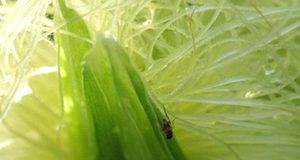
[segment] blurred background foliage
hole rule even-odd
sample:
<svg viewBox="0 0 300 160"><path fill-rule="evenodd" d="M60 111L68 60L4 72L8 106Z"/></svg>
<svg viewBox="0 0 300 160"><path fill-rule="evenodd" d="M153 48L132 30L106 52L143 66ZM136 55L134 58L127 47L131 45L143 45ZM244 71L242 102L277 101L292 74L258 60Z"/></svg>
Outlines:
<svg viewBox="0 0 300 160"><path fill-rule="evenodd" d="M96 38L97 33L101 32L112 37L126 50L131 61L138 70L150 90L167 109L175 124L174 134L188 159L200 159L211 160L218 159L267 160L300 160L300 123L299 119L300 91L299 53L300 49L300 1L296 0L260 0L212 0L208 1L188 0L141 1L133 0L124 1L112 0L67 0L67 6L77 11L88 27L91 38L82 37L68 31L60 30L62 34L92 43ZM53 39L53 34L62 27L80 19L76 17L62 21L54 21L52 16L60 12L56 1L23 0L15 1L1 0L0 17L0 99L1 108L0 143L0 159L6 160L29 159L68 159L73 154L69 149L71 141L63 128L63 110L57 72L57 46L60 42Z"/></svg>

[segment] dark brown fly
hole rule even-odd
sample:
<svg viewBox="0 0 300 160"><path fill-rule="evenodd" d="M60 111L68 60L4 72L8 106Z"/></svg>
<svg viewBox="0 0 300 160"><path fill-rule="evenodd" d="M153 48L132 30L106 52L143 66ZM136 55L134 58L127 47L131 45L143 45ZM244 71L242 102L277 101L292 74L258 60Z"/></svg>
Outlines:
<svg viewBox="0 0 300 160"><path fill-rule="evenodd" d="M161 129L164 133L167 139L171 139L173 137L173 133L170 121L165 118L163 118L162 127Z"/></svg>
<svg viewBox="0 0 300 160"><path fill-rule="evenodd" d="M170 120L167 114L165 107L163 107L166 118L163 118L162 122L162 126L161 129L164 133L167 139L171 139L173 136L173 132Z"/></svg>

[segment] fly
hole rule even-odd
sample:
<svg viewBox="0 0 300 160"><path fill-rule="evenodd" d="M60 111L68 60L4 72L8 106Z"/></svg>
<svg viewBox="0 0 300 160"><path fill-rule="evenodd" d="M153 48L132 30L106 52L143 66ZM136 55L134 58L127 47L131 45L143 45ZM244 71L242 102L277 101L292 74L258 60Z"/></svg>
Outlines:
<svg viewBox="0 0 300 160"><path fill-rule="evenodd" d="M171 125L171 122L167 114L165 107L163 105L164 112L166 117L164 119L163 117L162 124L161 130L164 132L166 138L169 139L171 139L173 136L173 132L172 128L173 129Z"/></svg>

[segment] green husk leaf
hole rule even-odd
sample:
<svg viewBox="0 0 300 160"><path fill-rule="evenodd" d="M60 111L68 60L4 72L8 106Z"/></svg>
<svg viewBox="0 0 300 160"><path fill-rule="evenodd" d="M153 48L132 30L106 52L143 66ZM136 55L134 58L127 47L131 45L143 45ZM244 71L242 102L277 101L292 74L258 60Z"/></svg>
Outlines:
<svg viewBox="0 0 300 160"><path fill-rule="evenodd" d="M143 156L143 159L185 159L174 138L170 140L166 139L160 129L160 124L163 117L159 109L155 108L160 105L151 97L139 75L132 66L126 54L120 46L113 39L106 39L100 35L94 47L89 53L87 57L84 73L84 89L86 98L94 128L94 134L96 138L97 148L99 148L98 156L107 159L139 159Z"/></svg>
<svg viewBox="0 0 300 160"><path fill-rule="evenodd" d="M59 6L61 15L56 15L56 20L58 24L60 23L67 22L57 33L57 41L59 45L59 72L61 83L61 94L63 98L64 110L65 113L64 118L66 129L68 133L70 155L70 159L92 159L95 150L93 138L90 134L90 127L87 115L87 109L86 104L83 98L84 96L82 84L82 72L83 68L82 63L83 62L85 53L91 48L91 44L87 42L77 38L78 37L90 38L89 32L85 23L80 16L76 11L72 9L67 7L64 1L59 1ZM66 35L61 33L62 31L74 34L75 36Z"/></svg>

